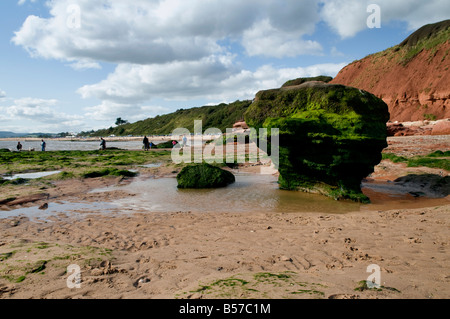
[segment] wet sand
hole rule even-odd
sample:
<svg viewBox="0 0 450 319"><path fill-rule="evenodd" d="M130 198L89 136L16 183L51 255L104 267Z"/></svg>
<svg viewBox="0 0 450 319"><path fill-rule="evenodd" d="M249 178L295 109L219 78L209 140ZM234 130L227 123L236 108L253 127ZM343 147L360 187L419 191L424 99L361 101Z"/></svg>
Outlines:
<svg viewBox="0 0 450 319"><path fill-rule="evenodd" d="M178 211L152 212L141 207L130 210L84 210L50 215L44 218L17 216L0 219L0 298L90 298L160 298L164 299L185 298L320 298L341 299L372 298L389 299L438 298L445 299L450 297L449 227L450 198L413 198L407 194L386 204L385 194L377 192L379 205L369 210L340 213L332 211L325 213L310 212L290 213L252 211L239 213L221 212L194 212L184 209ZM79 202L95 205L134 196L120 187L110 192L90 193L93 189L129 185L133 180L118 178L58 181L56 187L48 190L50 203ZM368 183L385 183L403 175L418 171L439 174L439 170L424 168L407 168L403 165L383 161L369 178ZM380 268L381 289L357 289L372 273L367 270L372 264ZM79 265L81 272L81 288L69 288L67 282L73 278L66 268L71 265ZM409 148L417 148L418 144L399 144L410 139L393 139L390 148L397 147L407 152ZM175 176L162 168L154 168L153 178ZM43 200L22 207L35 207L47 202ZM412 206L406 206L402 200L407 200ZM422 146L429 147L429 139ZM365 192L374 192L368 187Z"/></svg>
<svg viewBox="0 0 450 319"><path fill-rule="evenodd" d="M0 253L14 252L14 255L2 262L2 275L9 275L15 278L25 274L24 264L47 260L44 274L30 273L21 283L13 283L3 278L0 282L1 298L220 298L224 296L232 298L444 298L450 297L448 248L449 205L433 208L340 214L230 214L226 213L206 214L185 212L116 214L109 216L85 213L77 218L61 214L43 222L34 222L20 218L16 226L9 220L0 220L2 235ZM210 293L198 291L201 286L211 284L221 279L253 277L259 273L281 274L288 272L296 283L300 282L320 293L291 294L291 289L301 290L301 285L294 287L281 281L260 283L257 291L238 289L232 293L225 287L218 287ZM367 266L377 264L381 271L381 291L355 291L359 282L368 278ZM66 267L75 263L81 267L81 289L68 289ZM110 254L101 254L100 249L112 250Z"/></svg>

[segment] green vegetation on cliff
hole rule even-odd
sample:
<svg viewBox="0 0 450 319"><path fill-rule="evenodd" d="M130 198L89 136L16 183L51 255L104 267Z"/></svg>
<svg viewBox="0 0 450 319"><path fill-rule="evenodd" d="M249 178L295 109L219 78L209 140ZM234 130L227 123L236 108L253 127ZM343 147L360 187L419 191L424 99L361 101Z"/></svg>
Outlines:
<svg viewBox="0 0 450 319"><path fill-rule="evenodd" d="M299 78L292 80L290 80L283 84L282 87L286 87L299 85L308 82L315 81L319 81L327 83L331 81L332 81L333 78L328 76L316 76L318 77Z"/></svg>
<svg viewBox="0 0 450 319"><path fill-rule="evenodd" d="M440 45L450 41L450 20L447 20L433 24L426 25L416 31L407 38L400 44L378 53L372 55L374 58L379 57L386 56L389 60L393 60L402 65L405 66L415 57L420 53L425 50L430 52L430 59L433 58Z"/></svg>
<svg viewBox="0 0 450 319"><path fill-rule="evenodd" d="M215 106L206 106L187 109L180 109L172 113L164 115L159 115L155 117L133 123L124 124L116 127L112 127L94 132L88 134L91 136L108 136L113 134L117 136L121 136L134 135L138 136L143 135L167 135L172 133L175 128L185 128L194 133L194 120L202 120L203 131L209 128L217 128L224 132L228 128L232 128L234 123L242 119L245 112L252 102L247 100L245 101L238 101L228 104L223 103Z"/></svg>

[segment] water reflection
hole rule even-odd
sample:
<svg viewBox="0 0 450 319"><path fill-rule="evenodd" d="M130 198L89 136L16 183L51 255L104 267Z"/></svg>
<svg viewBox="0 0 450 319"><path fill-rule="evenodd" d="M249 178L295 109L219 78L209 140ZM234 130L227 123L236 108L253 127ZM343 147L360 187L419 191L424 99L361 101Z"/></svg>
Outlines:
<svg viewBox="0 0 450 319"><path fill-rule="evenodd" d="M60 173L62 171L52 171L48 172L44 172L28 173L18 174L10 176L6 175L2 177L3 179L7 180L24 179L36 179L49 176Z"/></svg>
<svg viewBox="0 0 450 319"><path fill-rule="evenodd" d="M0 218L21 217L26 217L33 221L38 222L53 222L49 218L57 216L59 214L70 214L71 218L82 218L84 212L90 212L95 211L105 213L110 211L112 212L115 207L108 203L81 203L62 202L58 203L50 203L47 209L41 210L38 206L23 208L16 209L8 211L0 211Z"/></svg>
<svg viewBox="0 0 450 319"><path fill-rule="evenodd" d="M195 190L183 189L178 189L176 178L170 178L138 180L120 189L136 194L135 196L114 201L114 203L124 208L140 209L157 212L174 211L243 213L248 212L278 212L283 213L304 212L343 213L360 210L360 204L346 201L336 201L320 195L280 190L277 183L277 178L271 175L236 175L236 182L224 188ZM108 188L96 191L108 191L113 189Z"/></svg>
<svg viewBox="0 0 450 319"><path fill-rule="evenodd" d="M155 179L147 178L137 178L128 185L109 187L92 191L91 193L109 192L119 190L128 192L135 195L106 202L62 203L49 203L48 209L44 211L40 210L36 207L24 208L1 212L0 218L4 218L24 215L30 217L41 219L56 216L61 213L68 213L73 216L83 212L89 212L105 214L119 213L124 214L138 212L174 212L178 211L231 213L317 213L338 214L352 212L362 212L369 211L431 207L450 204L450 196L438 199L434 198L415 198L407 194L390 193L390 186L384 190L380 185L373 187L368 183L363 184L363 192L372 200L371 204L361 204L348 201L337 201L321 195L300 192L280 190L277 183L277 177L270 175L248 174L237 173L235 183L224 188L195 190L178 189L176 178L168 178Z"/></svg>

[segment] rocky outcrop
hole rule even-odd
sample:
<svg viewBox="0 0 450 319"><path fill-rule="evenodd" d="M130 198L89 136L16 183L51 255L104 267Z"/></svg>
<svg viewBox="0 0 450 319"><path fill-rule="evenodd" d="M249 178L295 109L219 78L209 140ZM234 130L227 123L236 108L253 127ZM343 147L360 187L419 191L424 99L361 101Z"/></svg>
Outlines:
<svg viewBox="0 0 450 319"><path fill-rule="evenodd" d="M372 94L355 88L321 82L308 82L300 85L258 92L254 101L245 114L245 119L250 127L259 128L278 128L280 146L278 167L280 175L279 180L280 187L284 189L317 192L339 199L346 198L366 203L368 199L361 191L361 180L373 172L374 168L381 160L381 152L387 145L387 136L386 123L389 118L388 107L383 101Z"/></svg>
<svg viewBox="0 0 450 319"><path fill-rule="evenodd" d="M177 175L178 187L183 189L186 188L198 189L209 188L215 188L224 187L230 184L235 182L235 176L230 172L203 162L202 164L191 164L183 168L179 174Z"/></svg>
<svg viewBox="0 0 450 319"><path fill-rule="evenodd" d="M282 86L283 87L294 86L302 84L308 82L312 82L316 81L323 82L327 83L333 80L333 78L328 76L316 76L318 77L313 77L299 78L285 82Z"/></svg>
<svg viewBox="0 0 450 319"><path fill-rule="evenodd" d="M8 206L14 206L32 203L42 200L46 200L48 199L50 195L46 193L41 193L43 194L38 194L22 197L17 199L7 200L0 202L0 205L5 204Z"/></svg>
<svg viewBox="0 0 450 319"><path fill-rule="evenodd" d="M353 62L342 70L330 83L348 85L368 91L385 101L389 107L392 122L397 121L401 122L445 119L450 117L450 19L439 23L423 26L400 44L381 52L369 56L361 60Z"/></svg>
<svg viewBox="0 0 450 319"><path fill-rule="evenodd" d="M433 127L431 133L431 135L450 135L450 119L446 119L448 120L437 121L437 122Z"/></svg>
<svg viewBox="0 0 450 319"><path fill-rule="evenodd" d="M426 121L405 122L401 123L397 122L391 122L387 124L388 136L412 136L435 135L450 135L450 119L443 119L445 120L430 121L424 120Z"/></svg>

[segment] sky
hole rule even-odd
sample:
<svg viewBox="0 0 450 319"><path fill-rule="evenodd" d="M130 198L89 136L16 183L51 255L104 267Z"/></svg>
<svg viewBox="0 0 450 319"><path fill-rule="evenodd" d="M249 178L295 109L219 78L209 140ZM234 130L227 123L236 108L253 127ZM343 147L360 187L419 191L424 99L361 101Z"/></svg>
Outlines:
<svg viewBox="0 0 450 319"><path fill-rule="evenodd" d="M324 75L334 76L349 63L398 44L421 26L450 18L450 7L447 0L166 0L0 0L0 130L21 133L47 132L51 133L88 131L113 126L118 117L133 122L187 108L228 103L238 100L252 99L258 91L279 87L288 80L297 78Z"/></svg>

